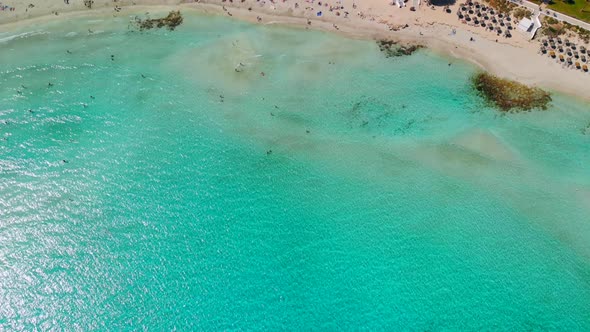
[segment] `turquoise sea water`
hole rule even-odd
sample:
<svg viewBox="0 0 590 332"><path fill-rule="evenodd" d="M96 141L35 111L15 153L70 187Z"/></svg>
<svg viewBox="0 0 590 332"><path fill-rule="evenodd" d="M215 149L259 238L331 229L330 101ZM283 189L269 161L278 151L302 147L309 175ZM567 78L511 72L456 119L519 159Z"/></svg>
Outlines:
<svg viewBox="0 0 590 332"><path fill-rule="evenodd" d="M126 18L76 18L0 33L0 329L149 330L340 330L590 330L590 132L590 104L557 95L549 111L505 115L483 104L468 85L473 66L424 51L409 57L386 59L373 42L347 39L327 33L252 25L223 18L189 14L178 31L131 32Z"/></svg>

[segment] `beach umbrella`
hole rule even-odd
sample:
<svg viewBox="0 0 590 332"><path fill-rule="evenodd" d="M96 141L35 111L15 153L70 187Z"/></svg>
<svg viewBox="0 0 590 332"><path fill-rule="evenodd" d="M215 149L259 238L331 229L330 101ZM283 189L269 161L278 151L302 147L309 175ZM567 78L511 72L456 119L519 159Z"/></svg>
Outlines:
<svg viewBox="0 0 590 332"><path fill-rule="evenodd" d="M574 50L578 49L577 48L576 44L572 43L571 46L572 49Z"/></svg>
<svg viewBox="0 0 590 332"><path fill-rule="evenodd" d="M570 46L570 42L569 39L565 39L565 42L566 46Z"/></svg>
<svg viewBox="0 0 590 332"><path fill-rule="evenodd" d="M549 54L553 59L554 57L555 59L556 55L554 51L550 51Z"/></svg>
<svg viewBox="0 0 590 332"><path fill-rule="evenodd" d="M573 54L576 59L579 59L579 55L578 52L574 52Z"/></svg>
<svg viewBox="0 0 590 332"><path fill-rule="evenodd" d="M586 57L585 56L581 56L580 60L583 62L586 62Z"/></svg>
<svg viewBox="0 0 590 332"><path fill-rule="evenodd" d="M573 58L569 57L568 56L567 61L568 64L572 64L572 59Z"/></svg>
<svg viewBox="0 0 590 332"><path fill-rule="evenodd" d="M559 56L559 60L562 62L564 62L564 60L565 60L563 55L560 54Z"/></svg>
<svg viewBox="0 0 590 332"><path fill-rule="evenodd" d="M556 39L558 44L562 44L562 42L561 38L557 37L557 39Z"/></svg>
<svg viewBox="0 0 590 332"><path fill-rule="evenodd" d="M481 23L481 27L485 28L486 27L486 23L482 21Z"/></svg>
<svg viewBox="0 0 590 332"><path fill-rule="evenodd" d="M542 46L541 51L544 55L545 54L547 53L547 49L543 47Z"/></svg>
<svg viewBox="0 0 590 332"><path fill-rule="evenodd" d="M584 72L588 72L588 66L587 65L583 65L582 68Z"/></svg>
<svg viewBox="0 0 590 332"><path fill-rule="evenodd" d="M511 17L509 16L507 16L506 19L509 23L511 21Z"/></svg>

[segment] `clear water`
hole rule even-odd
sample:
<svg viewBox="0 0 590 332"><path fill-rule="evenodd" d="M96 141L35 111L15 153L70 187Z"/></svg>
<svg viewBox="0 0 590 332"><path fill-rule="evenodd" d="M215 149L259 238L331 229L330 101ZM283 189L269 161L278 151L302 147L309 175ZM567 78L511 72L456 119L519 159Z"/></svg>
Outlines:
<svg viewBox="0 0 590 332"><path fill-rule="evenodd" d="M590 121L589 104L556 95L550 111L505 115L485 106L469 87L470 65L424 52L405 58L385 59L373 42L347 39L327 33L255 25L190 13L177 31L130 32L127 18L78 18L0 33L0 329L199 330L310 330L590 330L590 135L583 134Z"/></svg>

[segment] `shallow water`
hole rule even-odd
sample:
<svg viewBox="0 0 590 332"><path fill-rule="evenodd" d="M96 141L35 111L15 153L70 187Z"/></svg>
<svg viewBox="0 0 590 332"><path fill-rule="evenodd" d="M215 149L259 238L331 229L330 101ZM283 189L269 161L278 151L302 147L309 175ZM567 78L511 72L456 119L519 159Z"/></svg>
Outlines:
<svg viewBox="0 0 590 332"><path fill-rule="evenodd" d="M253 25L223 18L190 14L178 31L132 32L127 19L74 18L65 23L54 22L0 34L0 326L4 329L220 329L271 330L277 329L542 330L590 330L590 134L590 105L557 94L549 110L506 115L486 106L468 85L473 66L422 51L410 57L386 59L373 42L347 39L327 33Z"/></svg>

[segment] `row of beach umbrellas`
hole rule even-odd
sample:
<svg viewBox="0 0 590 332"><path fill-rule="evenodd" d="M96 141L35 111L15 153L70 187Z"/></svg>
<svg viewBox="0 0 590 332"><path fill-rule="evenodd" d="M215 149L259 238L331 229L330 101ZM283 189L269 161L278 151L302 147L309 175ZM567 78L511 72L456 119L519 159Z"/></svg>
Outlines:
<svg viewBox="0 0 590 332"><path fill-rule="evenodd" d="M590 51L583 45L577 45L567 39L563 40L558 37L554 38L542 39L541 42L540 52L570 67L574 67L585 72L589 72L588 64L590 61Z"/></svg>
<svg viewBox="0 0 590 332"><path fill-rule="evenodd" d="M511 37L511 30L513 30L512 19L509 15L497 12L493 8L477 3L479 2L467 2L459 5L459 9L457 13L458 18L467 22L473 23L475 25L497 33L499 35L503 34L506 37Z"/></svg>

